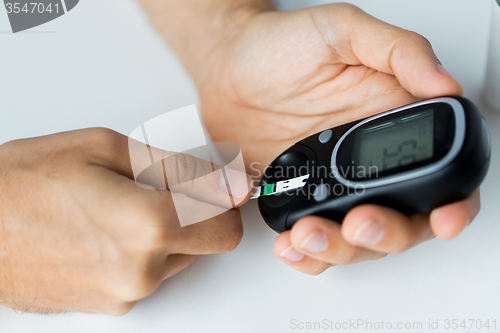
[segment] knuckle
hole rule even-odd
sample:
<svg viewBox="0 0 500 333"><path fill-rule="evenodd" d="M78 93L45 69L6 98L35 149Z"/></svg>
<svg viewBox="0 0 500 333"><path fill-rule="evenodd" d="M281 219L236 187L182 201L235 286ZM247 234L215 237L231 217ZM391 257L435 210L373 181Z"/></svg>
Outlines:
<svg viewBox="0 0 500 333"><path fill-rule="evenodd" d="M170 185L175 185L183 183L189 180L194 179L197 171L197 165L196 160L193 156L186 154L178 153L180 154L175 154L168 158L167 157L166 164L168 181Z"/></svg>
<svg viewBox="0 0 500 333"><path fill-rule="evenodd" d="M116 244L115 248L118 249L118 253L112 253L109 262L109 266L113 268L113 278L105 279L108 281L104 289L107 292L111 291L114 296L122 302L133 302L144 298L151 294L161 283L161 269L165 252L159 242L166 236L160 231L164 228L147 228L154 230L159 230L159 232L152 232L139 234L133 239L128 237L128 241L122 241L121 244Z"/></svg>
<svg viewBox="0 0 500 333"><path fill-rule="evenodd" d="M362 10L358 7L352 4L348 3L339 3L335 4L335 10L337 11L341 11L343 15L344 14L351 14L353 15L362 12Z"/></svg>
<svg viewBox="0 0 500 333"><path fill-rule="evenodd" d="M85 143L96 149L104 149L108 148L114 151L122 148L127 145L128 141L129 140L125 140L125 137L117 132L107 128L91 128L87 134L88 141Z"/></svg>
<svg viewBox="0 0 500 333"><path fill-rule="evenodd" d="M222 242L223 246L221 251L222 253L226 253L234 251L240 243L243 236L243 227L241 223L235 223L231 229L224 238Z"/></svg>
<svg viewBox="0 0 500 333"><path fill-rule="evenodd" d="M345 265L349 264L354 263L357 257L358 253L357 248L353 247L349 247L344 249L343 249L334 254L334 258L333 262L338 265Z"/></svg>
<svg viewBox="0 0 500 333"><path fill-rule="evenodd" d="M375 252L377 253L374 253L373 257L368 260L376 261L374 260L379 260L386 257L387 255L388 257L388 253L379 252Z"/></svg>
<svg viewBox="0 0 500 333"><path fill-rule="evenodd" d="M97 128L93 128L89 129L88 137L95 141L101 141L99 142L107 141L111 141L115 138L114 137L118 135L118 133L110 129L102 127L95 127Z"/></svg>
<svg viewBox="0 0 500 333"><path fill-rule="evenodd" d="M401 253L406 251L412 247L415 241L415 236L413 232L407 231L402 233L396 238L396 241L391 252L392 253Z"/></svg>
<svg viewBox="0 0 500 333"><path fill-rule="evenodd" d="M322 273L328 269L329 268L336 265L324 262L318 262L312 269L312 270L308 272L309 275L316 276Z"/></svg>
<svg viewBox="0 0 500 333"><path fill-rule="evenodd" d="M410 30L406 30L406 32L407 38L411 41L413 41L420 44L425 44L429 46L431 46L431 44L429 40L425 37L418 33Z"/></svg>
<svg viewBox="0 0 500 333"><path fill-rule="evenodd" d="M223 214L228 218L228 223L222 226L225 232L216 234L214 241L215 243L220 244L219 253L227 253L235 250L241 241L244 233L243 225L242 224L238 210L231 210Z"/></svg>
<svg viewBox="0 0 500 333"><path fill-rule="evenodd" d="M135 306L137 302L124 302L126 303L121 303L112 307L105 312L107 315L115 317L120 317L125 315L129 313Z"/></svg>
<svg viewBox="0 0 500 333"><path fill-rule="evenodd" d="M139 256L145 260L148 260L155 256L158 250L164 249L167 244L174 242L177 234L175 230L178 227L156 223L151 221L149 225L144 225L146 224L136 226L132 231L131 236L124 242L121 243L125 253L130 256Z"/></svg>
<svg viewBox="0 0 500 333"><path fill-rule="evenodd" d="M331 21L337 21L340 17L344 18L348 18L345 22L355 22L359 19L358 16L364 13L360 8L352 4L348 3L336 3L334 4L329 4L322 6L318 8L314 7L308 9L311 16L317 25L322 26L329 26ZM323 33L328 34L328 30L321 29Z"/></svg>
<svg viewBox="0 0 500 333"><path fill-rule="evenodd" d="M114 281L115 296L122 302L134 302L142 299L148 296L155 291L161 281L152 274L149 274L148 270L143 268L136 268L136 270L132 272L129 268L121 273L118 281Z"/></svg>
<svg viewBox="0 0 500 333"><path fill-rule="evenodd" d="M14 140L7 142L0 145L0 151L4 151L9 152L14 151L15 148L20 144L20 140Z"/></svg>
<svg viewBox="0 0 500 333"><path fill-rule="evenodd" d="M173 243L177 237L176 229L179 227L175 227L164 225L155 227L149 228L150 229L146 236L142 241L140 245L142 249L147 249L147 253L154 251L165 246L165 245Z"/></svg>

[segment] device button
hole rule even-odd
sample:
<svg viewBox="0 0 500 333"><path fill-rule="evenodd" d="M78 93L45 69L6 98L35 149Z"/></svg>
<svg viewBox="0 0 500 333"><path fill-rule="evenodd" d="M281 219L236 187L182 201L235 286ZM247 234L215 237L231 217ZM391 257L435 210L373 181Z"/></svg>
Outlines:
<svg viewBox="0 0 500 333"><path fill-rule="evenodd" d="M315 190L313 196L316 202L321 202L327 199L329 194L329 186L325 184L320 184Z"/></svg>
<svg viewBox="0 0 500 333"><path fill-rule="evenodd" d="M324 144L328 143L331 139L333 135L333 131L331 130L326 130L319 135L319 139L320 143Z"/></svg>

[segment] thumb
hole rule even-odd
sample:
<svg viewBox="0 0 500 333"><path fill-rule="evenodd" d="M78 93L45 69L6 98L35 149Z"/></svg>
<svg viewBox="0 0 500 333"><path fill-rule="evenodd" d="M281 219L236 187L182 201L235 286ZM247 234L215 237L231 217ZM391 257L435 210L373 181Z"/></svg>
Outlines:
<svg viewBox="0 0 500 333"><path fill-rule="evenodd" d="M331 22L346 22L341 29L329 29L331 37L325 39L346 45L329 45L343 59L348 63L354 65L363 65L387 74L395 75L402 87L416 97L421 98L429 98L446 95L463 95L463 90L459 83L444 69L434 52L430 42L422 36L414 32L402 29L379 20L352 5L343 4L340 8L336 8L329 13Z"/></svg>

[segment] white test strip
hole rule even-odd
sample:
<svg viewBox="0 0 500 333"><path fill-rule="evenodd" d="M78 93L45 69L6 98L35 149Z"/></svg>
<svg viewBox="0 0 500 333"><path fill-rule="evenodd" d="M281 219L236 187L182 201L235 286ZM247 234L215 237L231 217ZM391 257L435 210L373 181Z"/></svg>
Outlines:
<svg viewBox="0 0 500 333"><path fill-rule="evenodd" d="M256 186L254 194L250 199L255 199L264 196L281 193L287 191L303 187L306 183L306 181L310 176L308 173L307 175L294 178L287 180L281 181L273 184L269 184L257 187Z"/></svg>

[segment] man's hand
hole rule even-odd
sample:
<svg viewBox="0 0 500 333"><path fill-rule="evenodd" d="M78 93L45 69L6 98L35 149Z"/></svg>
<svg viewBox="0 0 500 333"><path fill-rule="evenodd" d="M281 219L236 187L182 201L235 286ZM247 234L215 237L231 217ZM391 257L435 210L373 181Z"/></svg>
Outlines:
<svg viewBox="0 0 500 333"><path fill-rule="evenodd" d="M233 250L241 239L243 231L238 209L233 209L203 222L181 228L176 214L170 190L150 190L139 187L134 181L130 162L127 137L106 129L88 129L57 134L44 137L10 142L0 147L0 304L23 311L49 313L69 311L122 315L130 311L138 301L153 292L161 282L191 264L198 255L227 252ZM165 166L174 183L182 183L186 176L194 179L199 171L206 175L214 166L188 155L179 154L165 160ZM217 204L217 198L229 198L220 184L226 184L212 172L200 191L188 186L187 192L207 191L213 204ZM235 184L247 189L250 180L242 173L243 179L228 179L234 191ZM238 197L240 205L246 201ZM177 186L183 194L183 187Z"/></svg>
<svg viewBox="0 0 500 333"><path fill-rule="evenodd" d="M462 95L462 90L459 84L444 71L427 40L418 34L392 26L376 19L354 6L346 4L333 4L289 12L265 12L254 16L250 19L220 47L214 49L208 58L210 67L205 69L211 73L198 82L205 120L215 141L235 140L243 149L246 158L251 162L261 162L261 172L280 153L298 141L316 132L422 99L444 95Z"/></svg>
<svg viewBox="0 0 500 333"><path fill-rule="evenodd" d="M211 2L214 14L204 20L202 11L192 12L184 11L178 3L175 13L183 19L165 18L169 1L141 0L158 26L178 53L197 84L201 98L204 119L214 141L231 141L241 146L248 166L252 165L257 177L277 155L298 141L316 132L422 99L445 95L462 95L462 88L442 67L429 42L420 35L382 22L349 4L334 4L287 12L274 12L261 1L231 1L217 0L202 2L208 7ZM407 217L391 209L370 205L357 207L348 214L342 225L319 217L307 217L297 222L291 230L280 235L275 243L275 253L285 262L298 270L312 274L322 273L328 266L381 258L390 253L402 252L436 235L445 239L455 237L478 213L480 204L477 192L467 200L442 207L430 213ZM183 21L192 23L183 32L191 37L183 42L173 34Z"/></svg>

